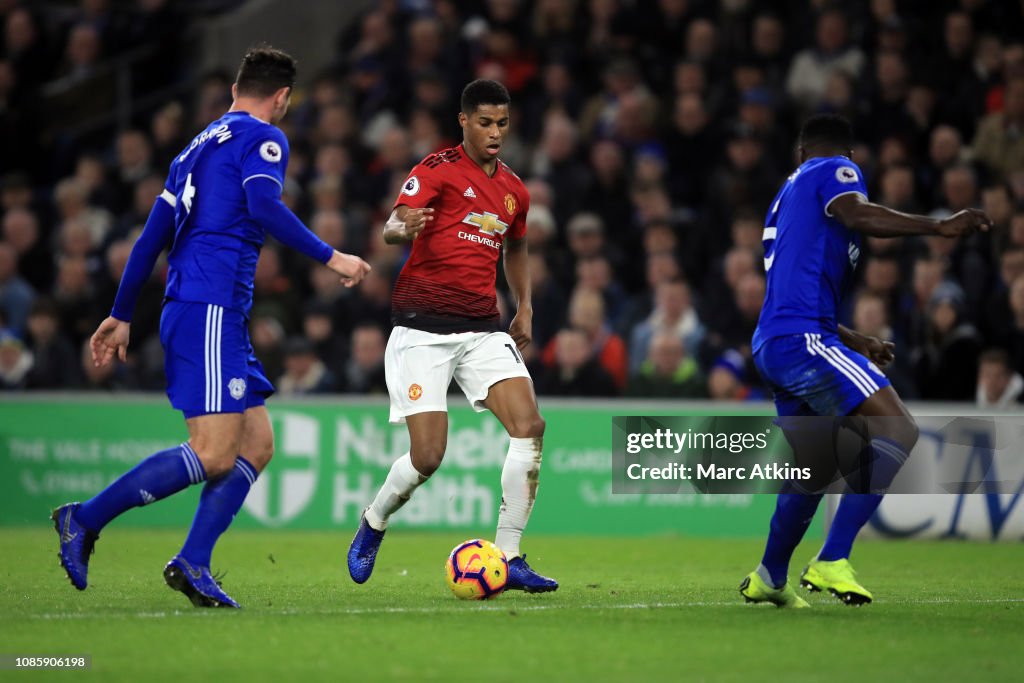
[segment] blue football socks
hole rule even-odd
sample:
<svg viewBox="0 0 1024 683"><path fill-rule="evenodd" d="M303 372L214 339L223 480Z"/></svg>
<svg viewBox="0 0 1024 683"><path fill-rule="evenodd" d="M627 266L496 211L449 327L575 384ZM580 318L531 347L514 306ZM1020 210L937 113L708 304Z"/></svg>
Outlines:
<svg viewBox="0 0 1024 683"><path fill-rule="evenodd" d="M853 543L859 531L868 521L881 502L883 496L876 494L845 494L841 501L831 525L824 545L818 555L818 559L822 561L833 561L848 558L851 552Z"/></svg>
<svg viewBox="0 0 1024 683"><path fill-rule="evenodd" d="M885 493L909 456L906 450L896 441L882 437L874 437L870 443L871 458L870 477L870 493Z"/></svg>
<svg viewBox="0 0 1024 683"><path fill-rule="evenodd" d="M76 520L87 529L98 533L112 520L128 509L148 504L169 496L191 485L205 480L206 474L202 464L187 442L178 446L155 453L142 461L94 497L82 504L75 514Z"/></svg>
<svg viewBox="0 0 1024 683"><path fill-rule="evenodd" d="M818 556L819 561L832 561L849 558L856 537L862 527L866 524L880 504L883 497L881 493L888 489L893 480L908 457L907 451L895 441L881 437L876 437L870 441L871 456L870 484L871 494L848 494L844 495L837 510L824 545Z"/></svg>
<svg viewBox="0 0 1024 683"><path fill-rule="evenodd" d="M768 574L775 589L783 586L787 580L789 563L793 553L803 537L813 518L822 496L818 494L778 494L776 508L771 521L770 532L759 572Z"/></svg>
<svg viewBox="0 0 1024 683"><path fill-rule="evenodd" d="M239 455L232 470L227 474L207 483L204 487L193 523L180 555L193 565L209 567L213 548L219 537L225 532L240 509L251 487L258 477L258 471L245 458Z"/></svg>

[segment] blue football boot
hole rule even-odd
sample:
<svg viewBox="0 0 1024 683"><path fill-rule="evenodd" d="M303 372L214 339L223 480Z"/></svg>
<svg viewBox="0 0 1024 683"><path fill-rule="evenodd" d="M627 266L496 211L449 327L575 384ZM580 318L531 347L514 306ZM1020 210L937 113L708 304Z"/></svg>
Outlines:
<svg viewBox="0 0 1024 683"><path fill-rule="evenodd" d="M81 504L76 502L64 505L52 511L51 518L59 537L60 547L59 555L61 565L65 570L72 584L79 590L85 590L87 586L87 577L89 557L94 551L94 543L99 539L99 534L86 529L74 520L74 514Z"/></svg>
<svg viewBox="0 0 1024 683"><path fill-rule="evenodd" d="M166 566L163 573L166 583L173 589L183 593L197 607L217 607L240 608L240 605L224 592L221 588L220 582L211 574L209 567L203 566L194 566L179 555L174 557Z"/></svg>
<svg viewBox="0 0 1024 683"><path fill-rule="evenodd" d="M508 561L508 578L506 590L522 590L528 593L538 593L556 591L559 585L556 580L538 574L528 565L525 554Z"/></svg>
<svg viewBox="0 0 1024 683"><path fill-rule="evenodd" d="M371 576L377 554L386 531L379 531L371 527L366 520L365 513L361 515L359 527L349 549L347 559L348 567L352 580L358 584L365 583Z"/></svg>

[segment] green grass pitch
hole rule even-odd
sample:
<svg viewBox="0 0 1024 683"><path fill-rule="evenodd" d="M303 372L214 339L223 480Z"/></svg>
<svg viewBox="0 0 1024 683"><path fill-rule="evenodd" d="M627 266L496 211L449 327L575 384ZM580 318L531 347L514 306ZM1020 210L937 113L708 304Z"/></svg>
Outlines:
<svg viewBox="0 0 1024 683"><path fill-rule="evenodd" d="M423 534L397 529L388 535L371 582L356 587L343 566L350 533L233 532L223 539L214 558L215 569L228 569L224 588L245 606L242 611L198 610L164 585L160 570L180 544L183 532L124 530L113 527L104 532L93 558L88 591L73 590L56 563L56 534L44 529L0 529L0 652L7 654L91 654L92 671L2 672L3 680L203 681L724 681L872 681L1021 680L1024 673L1021 639L1024 632L1024 545L951 542L861 542L854 561L877 602L862 608L847 607L824 595L809 596L813 609L796 612L743 604L736 587L760 556L761 540L699 540L667 536L643 538L530 537L526 546L533 565L563 582L558 593L532 596L512 592L485 603L456 601L443 584L443 561L464 534ZM813 554L817 540L798 549L800 562Z"/></svg>

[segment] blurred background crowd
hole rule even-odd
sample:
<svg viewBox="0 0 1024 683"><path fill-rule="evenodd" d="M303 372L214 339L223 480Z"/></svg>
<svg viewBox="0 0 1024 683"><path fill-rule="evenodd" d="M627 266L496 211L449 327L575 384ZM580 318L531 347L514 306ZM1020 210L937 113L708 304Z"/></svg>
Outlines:
<svg viewBox="0 0 1024 683"><path fill-rule="evenodd" d="M837 112L851 118L858 138L855 159L867 177L872 199L895 209L941 217L967 207L983 207L996 224L993 232L960 241L928 239L865 240L857 288L843 314L845 324L897 343L897 360L886 372L903 398L1008 405L1024 393L1024 4L1018 0L473 0L381 0L338 29L334 60L300 66L300 83L283 126L292 144L284 200L326 242L369 259L375 270L359 289L345 290L330 272L268 241L257 270L250 338L279 393L385 393L383 354L390 327L390 292L406 251L383 243L380 230L408 170L422 157L461 141L456 118L460 88L475 77L498 78L512 93L513 126L501 156L525 180L533 200L527 224L534 295L534 342L527 354L540 395L764 400L768 397L750 361L750 341L765 289L761 239L764 215L777 188L797 164L794 147L801 119L814 112ZM158 327L166 264L161 261L143 292L133 323L129 363L96 370L86 359L87 338L109 311L121 273L174 154L230 105L231 73L197 71L187 39L195 23L236 8L238 0L27 2L0 0L0 389L164 389ZM502 293L505 318L515 309ZM128 91L135 106L118 108Z"/></svg>

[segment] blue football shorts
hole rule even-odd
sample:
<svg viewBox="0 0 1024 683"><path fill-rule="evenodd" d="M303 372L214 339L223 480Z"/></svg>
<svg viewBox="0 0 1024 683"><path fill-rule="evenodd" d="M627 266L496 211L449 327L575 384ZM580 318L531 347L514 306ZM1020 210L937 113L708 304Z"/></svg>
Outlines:
<svg viewBox="0 0 1024 683"><path fill-rule="evenodd" d="M241 313L218 305L168 300L164 305L160 325L160 338L164 349L168 396L173 407L183 412L186 419L211 413L240 413L249 408L263 405L274 390L254 352L249 338L246 317Z"/></svg>
<svg viewBox="0 0 1024 683"><path fill-rule="evenodd" d="M891 384L880 369L866 357L844 345L835 333L803 333L776 337L766 340L754 353L754 362L763 379L772 391L779 416L846 416L856 410L868 397Z"/></svg>

